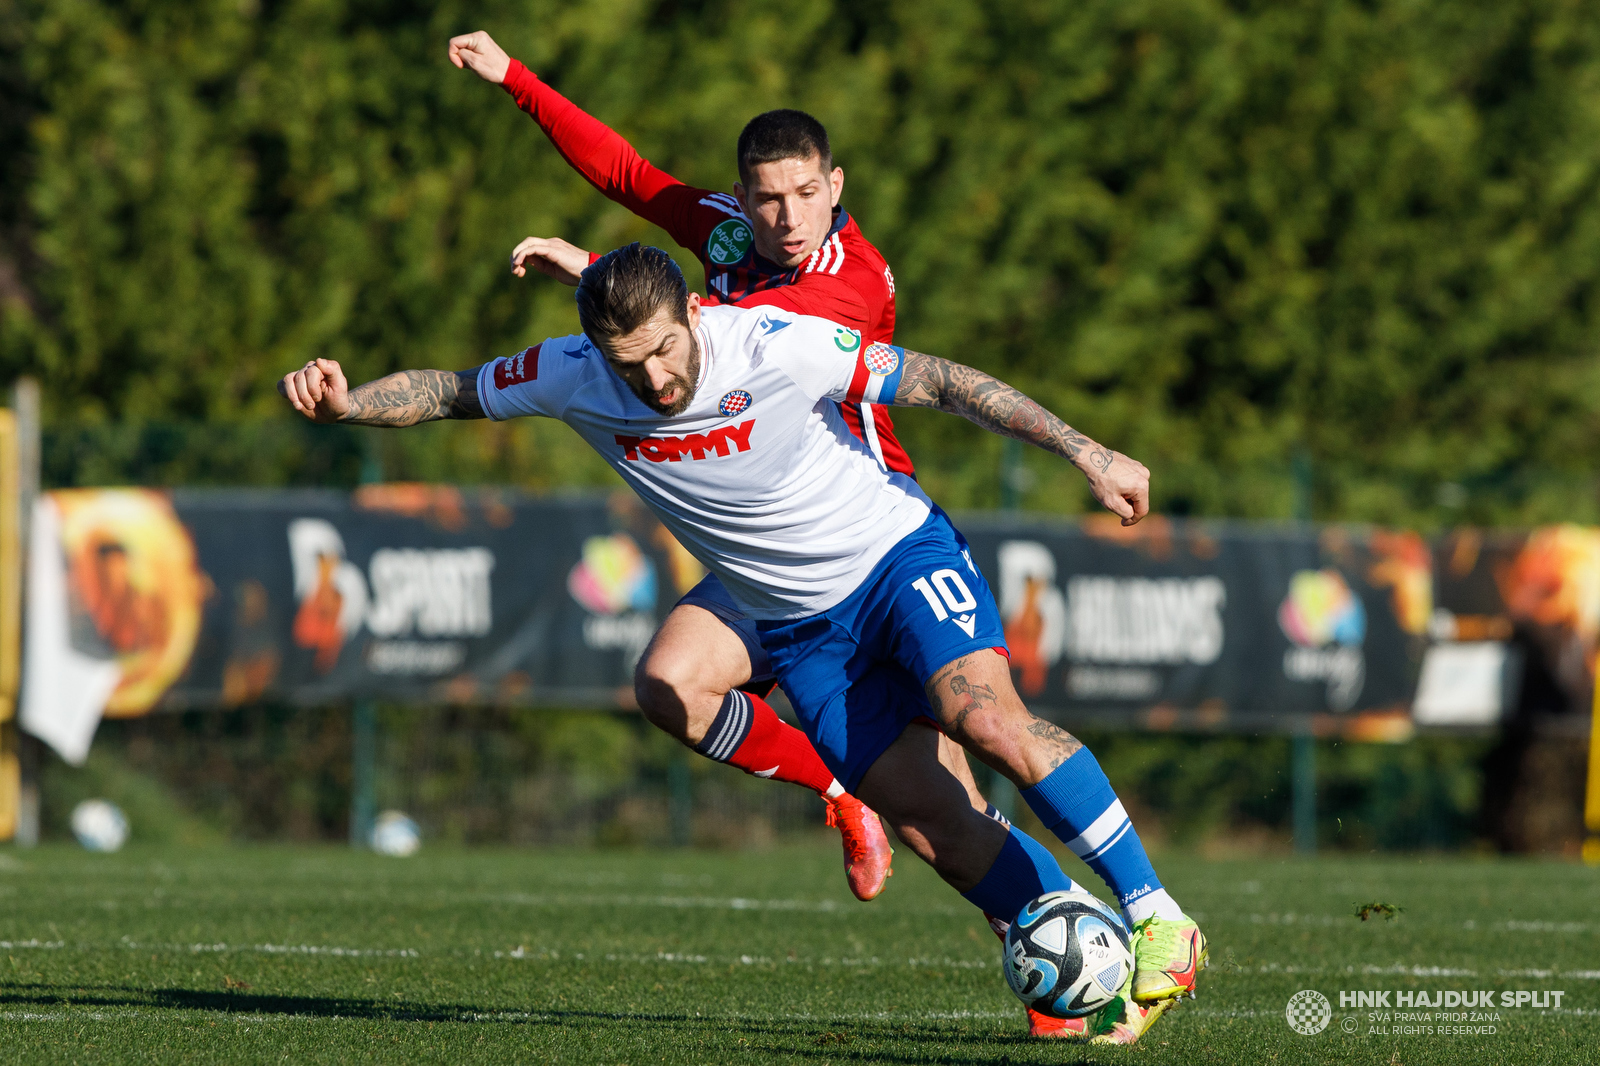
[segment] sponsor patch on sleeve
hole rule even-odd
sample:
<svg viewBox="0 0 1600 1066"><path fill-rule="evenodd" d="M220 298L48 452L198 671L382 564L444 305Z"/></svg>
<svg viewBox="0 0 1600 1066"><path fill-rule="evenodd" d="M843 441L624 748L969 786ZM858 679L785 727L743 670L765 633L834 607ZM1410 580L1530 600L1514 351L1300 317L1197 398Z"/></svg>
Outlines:
<svg viewBox="0 0 1600 1066"><path fill-rule="evenodd" d="M539 353L542 345L536 345L514 356L501 360L496 366L494 372L494 381L497 389L503 390L512 386L535 380L538 374Z"/></svg>
<svg viewBox="0 0 1600 1066"><path fill-rule="evenodd" d="M706 255L712 262L720 266L728 266L740 262L748 252L753 242L753 231L748 223L742 219L729 219L722 222L713 229L706 242Z"/></svg>

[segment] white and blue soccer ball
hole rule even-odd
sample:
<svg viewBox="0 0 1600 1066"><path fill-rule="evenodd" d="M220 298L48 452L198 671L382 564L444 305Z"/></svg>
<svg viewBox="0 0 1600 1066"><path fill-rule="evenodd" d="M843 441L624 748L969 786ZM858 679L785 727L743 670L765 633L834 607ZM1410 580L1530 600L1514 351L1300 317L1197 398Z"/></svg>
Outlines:
<svg viewBox="0 0 1600 1066"><path fill-rule="evenodd" d="M1128 929L1115 910L1088 892L1078 889L1045 894L1026 904L1011 923L1004 940L1003 968L1009 987L1029 1009L1062 1018L1077 1018L1093 1013L1108 1004L1125 984L1134 964Z"/></svg>
<svg viewBox="0 0 1600 1066"><path fill-rule="evenodd" d="M372 849L380 854L397 857L405 857L414 854L420 847L421 839L419 826L401 811L389 810L380 814L375 821L371 834L370 842Z"/></svg>
<svg viewBox="0 0 1600 1066"><path fill-rule="evenodd" d="M107 801L99 799L91 799L78 803L71 815L71 827L75 837L85 849L96 852L116 852L126 841L130 833L127 819L119 808Z"/></svg>

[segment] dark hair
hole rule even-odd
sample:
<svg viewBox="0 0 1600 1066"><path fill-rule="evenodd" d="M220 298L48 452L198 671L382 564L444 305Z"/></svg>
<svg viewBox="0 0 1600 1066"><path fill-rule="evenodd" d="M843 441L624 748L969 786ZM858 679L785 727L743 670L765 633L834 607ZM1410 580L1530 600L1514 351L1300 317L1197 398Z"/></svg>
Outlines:
<svg viewBox="0 0 1600 1066"><path fill-rule="evenodd" d="M681 270L666 252L635 242L606 254L582 272L576 296L581 327L589 340L599 346L602 340L624 336L650 320L662 308L668 309L676 321L687 326L687 285Z"/></svg>
<svg viewBox="0 0 1600 1066"><path fill-rule="evenodd" d="M814 155L819 156L822 169L825 173L832 170L832 156L828 135L823 125L814 117L802 111L790 109L779 109L763 113L750 120L740 134L737 144L737 159L741 180L748 185L750 168L756 165L788 159L808 159Z"/></svg>

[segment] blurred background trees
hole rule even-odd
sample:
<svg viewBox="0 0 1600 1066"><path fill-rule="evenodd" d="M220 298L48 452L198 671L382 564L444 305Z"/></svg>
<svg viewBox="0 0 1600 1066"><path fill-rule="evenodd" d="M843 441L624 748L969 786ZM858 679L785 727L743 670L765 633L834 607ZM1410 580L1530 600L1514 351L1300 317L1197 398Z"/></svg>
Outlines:
<svg viewBox="0 0 1600 1066"><path fill-rule="evenodd" d="M447 36L479 26L683 180L723 189L734 179L732 142L748 117L774 105L804 106L826 121L848 178L844 201L895 268L903 343L961 358L1007 377L1156 469L1157 505L1170 512L1261 517L1292 513L1294 455L1310 459L1315 517L1422 523L1600 518L1588 456L1595 452L1600 254L1600 20L1571 0L1216 2L956 2L734 4L630 0L425 5L344 0L0 0L0 371L41 375L53 428L82 435L103 424L284 420L272 382L313 355L339 358L360 378L414 365L469 365L576 326L567 288L509 276L505 255L524 234L558 234L600 250L630 239L666 240L594 193L499 91L447 65ZM558 427L449 427L451 469L418 476L586 484L606 479ZM951 507L996 504L999 441L935 415L902 419L932 489ZM1030 509L1075 511L1087 504L1071 472L1031 455ZM386 443L398 468L439 448ZM247 473L267 482L302 477L268 461Z"/></svg>

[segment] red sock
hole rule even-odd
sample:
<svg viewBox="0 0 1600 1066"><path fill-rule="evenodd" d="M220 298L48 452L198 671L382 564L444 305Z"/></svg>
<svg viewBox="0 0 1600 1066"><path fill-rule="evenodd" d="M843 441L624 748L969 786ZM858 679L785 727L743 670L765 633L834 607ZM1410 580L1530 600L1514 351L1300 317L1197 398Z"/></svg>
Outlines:
<svg viewBox="0 0 1600 1066"><path fill-rule="evenodd" d="M799 784L825 796L834 785L836 780L801 730L785 724L764 700L747 692L736 690L727 694L717 717L696 750L714 760L727 763L755 776Z"/></svg>

